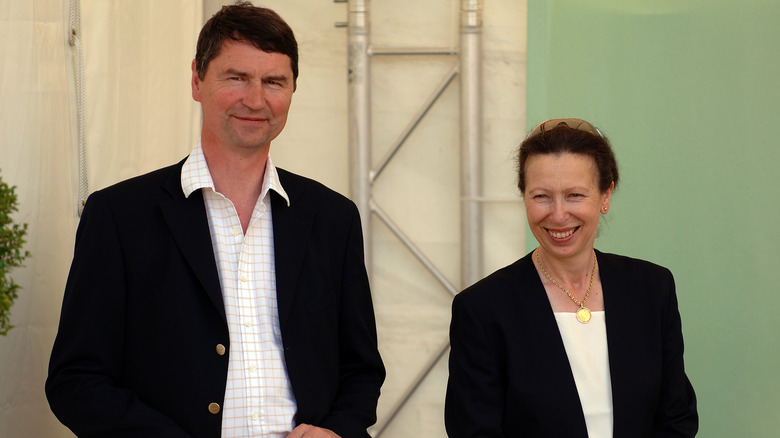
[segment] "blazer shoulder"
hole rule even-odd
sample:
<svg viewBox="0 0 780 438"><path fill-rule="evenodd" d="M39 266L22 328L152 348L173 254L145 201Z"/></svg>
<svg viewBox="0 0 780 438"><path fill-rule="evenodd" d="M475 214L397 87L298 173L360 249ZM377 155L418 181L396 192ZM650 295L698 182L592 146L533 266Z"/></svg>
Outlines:
<svg viewBox="0 0 780 438"><path fill-rule="evenodd" d="M497 302L499 305L507 299L507 295L516 295L517 290L525 285L533 284L537 280L537 276L530 253L509 265L499 269L466 288L455 297L455 301L460 301L469 302L469 305L488 302Z"/></svg>
<svg viewBox="0 0 780 438"><path fill-rule="evenodd" d="M180 193L183 198L183 192L181 188L181 170L186 158L175 164L154 170L147 173L124 180L102 189L96 191L90 194L90 198L104 198L124 200L130 198L143 197L147 197L154 194L154 189L165 189L168 193L173 194Z"/></svg>
<svg viewBox="0 0 780 438"><path fill-rule="evenodd" d="M625 278L633 278L637 279L644 278L672 278L672 273L668 268L649 261L616 254L604 253L597 250L596 252L599 265L599 269L608 271L611 274Z"/></svg>
<svg viewBox="0 0 780 438"><path fill-rule="evenodd" d="M317 181L288 171L281 168L277 168L277 172L282 186L290 198L291 204L294 204L297 200L301 200L310 205L326 207L330 209L337 208L345 208L351 210L356 210L355 203L345 196Z"/></svg>
<svg viewBox="0 0 780 438"><path fill-rule="evenodd" d="M602 286L605 290L605 296L606 306L620 306L621 302L629 305L633 301L636 306L641 298L645 306L651 306L650 302L656 302L660 305L668 304L676 300L675 283L674 277L671 271L665 267L648 261L624 256L597 252ZM637 293L624 293L627 291L634 291Z"/></svg>

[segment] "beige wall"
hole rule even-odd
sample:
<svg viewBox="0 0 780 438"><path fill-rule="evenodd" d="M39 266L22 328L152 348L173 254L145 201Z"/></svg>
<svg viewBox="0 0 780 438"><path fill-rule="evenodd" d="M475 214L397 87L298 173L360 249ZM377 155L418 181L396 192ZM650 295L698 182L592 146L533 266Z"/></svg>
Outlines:
<svg viewBox="0 0 780 438"><path fill-rule="evenodd" d="M78 165L73 56L66 39L69 0L19 0L0 8L0 141L0 173L5 181L17 186L21 208L15 218L30 224L28 248L34 255L13 277L22 287L11 318L16 327L0 341L0 437L72 437L51 415L42 392L48 356L53 340L77 223ZM198 137L200 111L189 95L189 67L199 26L223 2L193 0L139 1L81 0L85 55L88 174L92 190L173 162L186 155ZM346 20L347 4L323 0L269 0L255 3L276 9L296 30L301 52L301 73L287 128L271 148L277 165L319 180L348 196L346 29L333 26ZM485 204L485 271L507 264L524 252L522 212L514 190L512 151L522 138L525 124L525 0L484 1L484 195L500 200ZM459 284L458 81L451 85L376 185L376 198L455 285ZM372 278L381 350L389 373L378 411L382 422L426 362L446 343L450 296L375 218ZM373 60L374 156L379 159L455 59L408 57ZM372 1L373 44L384 46L457 46L458 0L409 1ZM444 436L442 412L447 360L439 362L383 436Z"/></svg>

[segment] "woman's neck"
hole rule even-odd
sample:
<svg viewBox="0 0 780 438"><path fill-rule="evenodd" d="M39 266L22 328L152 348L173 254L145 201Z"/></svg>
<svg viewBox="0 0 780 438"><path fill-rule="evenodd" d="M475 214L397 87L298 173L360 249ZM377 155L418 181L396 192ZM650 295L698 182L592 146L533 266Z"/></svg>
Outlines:
<svg viewBox="0 0 780 438"><path fill-rule="evenodd" d="M566 287L571 287L575 289L579 289L590 282L590 278L593 271L595 260L593 250L584 252L576 257L570 257L563 259L551 256L542 248L539 247L535 251L542 268L551 277Z"/></svg>

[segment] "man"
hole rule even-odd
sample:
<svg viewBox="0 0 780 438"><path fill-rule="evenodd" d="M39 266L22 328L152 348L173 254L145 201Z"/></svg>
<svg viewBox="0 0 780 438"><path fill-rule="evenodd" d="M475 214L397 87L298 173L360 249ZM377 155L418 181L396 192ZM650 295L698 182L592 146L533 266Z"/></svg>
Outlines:
<svg viewBox="0 0 780 438"><path fill-rule="evenodd" d="M180 163L93 193L86 205L77 234L73 262L66 287L59 330L52 353L46 390L53 413L80 437L368 437L366 430L376 419L376 404L385 373L377 348L374 315L364 263L360 222L354 203L317 183L274 167L269 156L270 142L283 130L298 75L297 43L288 25L273 11L246 3L224 7L202 28L192 69L192 97L203 106L202 139L189 156Z"/></svg>

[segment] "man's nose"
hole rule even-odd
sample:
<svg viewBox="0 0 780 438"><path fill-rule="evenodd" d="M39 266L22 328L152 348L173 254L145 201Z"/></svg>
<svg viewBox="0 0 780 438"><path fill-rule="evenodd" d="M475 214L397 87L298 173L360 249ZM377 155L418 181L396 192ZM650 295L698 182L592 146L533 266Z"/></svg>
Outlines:
<svg viewBox="0 0 780 438"><path fill-rule="evenodd" d="M262 81L249 81L243 101L244 105L252 109L258 109L262 108L265 104L265 92Z"/></svg>

